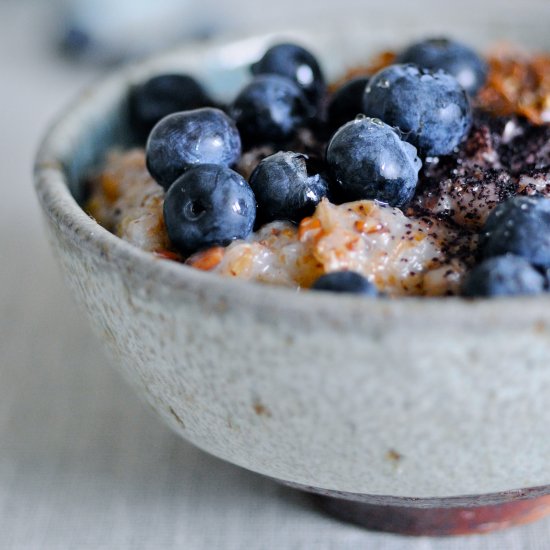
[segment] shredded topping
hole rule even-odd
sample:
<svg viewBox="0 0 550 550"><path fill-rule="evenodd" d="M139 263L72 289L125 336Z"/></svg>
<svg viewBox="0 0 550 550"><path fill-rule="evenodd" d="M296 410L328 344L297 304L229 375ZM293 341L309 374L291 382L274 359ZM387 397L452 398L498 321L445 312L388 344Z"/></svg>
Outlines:
<svg viewBox="0 0 550 550"><path fill-rule="evenodd" d="M480 91L478 97L479 105L498 116L507 116L515 114L524 116L536 125L550 122L550 56L545 54L531 56L510 50L503 49L488 57L489 69L488 78L485 85Z"/></svg>

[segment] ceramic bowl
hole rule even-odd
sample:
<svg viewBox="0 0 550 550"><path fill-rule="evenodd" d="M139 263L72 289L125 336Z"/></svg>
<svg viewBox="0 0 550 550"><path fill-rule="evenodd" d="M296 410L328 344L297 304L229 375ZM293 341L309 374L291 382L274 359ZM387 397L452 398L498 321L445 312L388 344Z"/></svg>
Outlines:
<svg viewBox="0 0 550 550"><path fill-rule="evenodd" d="M350 296L303 292L234 280L203 272L143 252L106 231L81 210L82 179L110 146L127 143L126 97L129 85L161 70L181 70L197 74L219 97L229 97L245 79L247 65L275 40L273 35L183 48L116 72L76 100L47 134L36 159L36 187L52 246L71 288L128 379L177 433L202 449L232 463L297 486L377 502L431 507L501 502L516 497L550 493L550 360L550 297L467 301L460 298L360 300ZM359 31L285 34L313 48L333 77L381 49L398 46L426 29L404 27L403 33ZM481 47L504 35L521 39L517 19L483 34L465 26L461 37ZM528 40L548 48L547 32L531 30Z"/></svg>

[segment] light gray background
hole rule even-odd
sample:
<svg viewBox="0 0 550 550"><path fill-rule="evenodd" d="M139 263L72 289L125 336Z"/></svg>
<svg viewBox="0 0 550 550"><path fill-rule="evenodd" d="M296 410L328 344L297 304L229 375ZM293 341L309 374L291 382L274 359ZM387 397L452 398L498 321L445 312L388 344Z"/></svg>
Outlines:
<svg viewBox="0 0 550 550"><path fill-rule="evenodd" d="M308 497L205 455L170 432L135 396L110 365L101 348L69 296L43 236L37 205L31 186L32 157L40 135L51 118L74 93L97 76L98 69L67 64L53 57L47 41L49 3L0 1L0 193L0 549L77 549L81 548L138 549L183 548L187 550L297 549L403 549L407 550L542 549L550 548L550 520L490 535L444 539L413 539L367 532L325 517L312 508Z"/></svg>

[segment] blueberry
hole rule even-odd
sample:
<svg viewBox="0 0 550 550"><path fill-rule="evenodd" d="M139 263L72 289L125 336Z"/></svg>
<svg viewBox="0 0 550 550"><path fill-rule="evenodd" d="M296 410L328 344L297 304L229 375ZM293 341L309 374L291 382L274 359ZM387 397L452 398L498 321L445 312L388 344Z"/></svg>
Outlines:
<svg viewBox="0 0 550 550"><path fill-rule="evenodd" d="M251 232L254 224L256 208L254 195L249 185L239 174L224 166L213 164L201 164L191 168L175 181L166 194L164 205L164 219L169 238L178 251L186 255L213 245L227 245L233 240L246 238Z"/></svg>
<svg viewBox="0 0 550 550"><path fill-rule="evenodd" d="M546 268L542 270L542 274L544 278L544 290L548 292L549 290L550 292L550 268Z"/></svg>
<svg viewBox="0 0 550 550"><path fill-rule="evenodd" d="M403 51L397 58L397 63L413 63L422 68L433 70L444 70L456 78L461 86L473 97L486 81L488 67L484 60L472 49L462 43L443 38L432 38L413 44Z"/></svg>
<svg viewBox="0 0 550 550"><path fill-rule="evenodd" d="M307 50L299 45L288 43L282 43L269 48L261 59L251 66L251 70L254 75L265 74L278 74L284 76L293 80L303 91L308 100L314 105L318 105L326 91L326 86L324 77L321 69L315 57Z"/></svg>
<svg viewBox="0 0 550 550"><path fill-rule="evenodd" d="M533 265L544 268L550 267L550 199L539 196L528 197L524 196L516 196L498 205L490 214L484 226L480 240L480 255L485 258L508 254L513 254L523 257Z"/></svg>
<svg viewBox="0 0 550 550"><path fill-rule="evenodd" d="M305 124L312 114L311 108L299 87L291 80L285 77L277 75L261 75L254 78L239 94L230 108L230 114L235 120L243 138L248 144L273 143L282 143L293 137L299 127Z"/></svg>
<svg viewBox="0 0 550 550"><path fill-rule="evenodd" d="M311 215L322 197L327 196L328 182L320 174L308 175L306 156L298 153L290 152L278 152L261 160L252 174L249 181L256 198L258 205L257 217L263 224L275 220L287 220L298 222L306 216Z"/></svg>
<svg viewBox="0 0 550 550"><path fill-rule="evenodd" d="M369 78L367 77L358 77L347 82L334 93L331 98L328 107L328 125L333 131L354 118L363 111L363 97Z"/></svg>
<svg viewBox="0 0 550 550"><path fill-rule="evenodd" d="M169 115L156 124L149 136L146 146L146 161L149 172L156 181L166 189L183 173L194 164L218 164L228 166L232 165L239 159L241 152L241 142L239 134L234 122L221 110L209 107L180 112Z"/></svg>
<svg viewBox="0 0 550 550"><path fill-rule="evenodd" d="M193 77L183 74L161 74L153 77L141 84L135 86L131 89L129 98L130 122L135 132L141 137L145 139L156 123L166 116L175 112L200 108L213 105L213 102L199 83Z"/></svg>
<svg viewBox="0 0 550 550"><path fill-rule="evenodd" d="M388 124L397 127L406 135L406 139L416 147L423 154L428 156L448 155L465 137L471 125L472 115L467 94L454 77L442 71L433 72L410 65L392 65L383 69L372 76L366 88L363 98L363 111L366 115L379 118Z"/></svg>
<svg viewBox="0 0 550 550"><path fill-rule="evenodd" d="M544 278L526 259L512 255L505 255L487 259L470 271L465 278L462 287L462 295L470 297L497 296L507 296L527 294L537 294L544 291Z"/></svg>
<svg viewBox="0 0 550 550"><path fill-rule="evenodd" d="M351 271L335 271L321 276L314 282L311 288L315 290L327 291L343 293L351 293L374 297L379 295L377 288L364 277L358 273Z"/></svg>
<svg viewBox="0 0 550 550"><path fill-rule="evenodd" d="M328 144L326 155L327 163L342 196L347 200L374 199L399 207L409 202L413 196L416 188L421 162L416 153L416 149L409 143L402 141L394 129L377 119L359 117L339 128Z"/></svg>

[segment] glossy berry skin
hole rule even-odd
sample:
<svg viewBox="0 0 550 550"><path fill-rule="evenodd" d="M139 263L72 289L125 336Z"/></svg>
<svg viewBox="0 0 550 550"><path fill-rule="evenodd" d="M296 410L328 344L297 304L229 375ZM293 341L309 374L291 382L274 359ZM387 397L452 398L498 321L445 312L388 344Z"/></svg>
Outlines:
<svg viewBox="0 0 550 550"><path fill-rule="evenodd" d="M471 108L467 94L454 77L441 71L435 73L425 69L420 69L414 65L391 65L373 75L366 88L363 98L363 112L368 116L379 118L391 126L399 128L410 142L425 156L434 156L450 154L457 145L464 139L470 128L472 120Z"/></svg>
<svg viewBox="0 0 550 550"><path fill-rule="evenodd" d="M201 249L215 245L225 246L233 240L246 238L251 232L255 221L256 204L253 192L247 182L237 173L227 167L213 164L201 164L191 168L175 181L166 194L164 205L164 219L169 238L175 247L184 255L191 254Z"/></svg>
<svg viewBox="0 0 550 550"><path fill-rule="evenodd" d="M287 220L298 222L306 216L311 215L322 197L327 196L328 184L321 174L308 175L306 160L306 156L292 152L277 152L261 161L251 175L249 182L258 203L257 218L262 223L266 223L276 220Z"/></svg>
<svg viewBox="0 0 550 550"><path fill-rule="evenodd" d="M403 206L411 200L414 194L418 180L418 173L422 164L416 153L415 147L401 139L394 129L377 119L359 117L339 128L328 144L326 155L327 164L343 198L347 200L374 199L399 207Z"/></svg>
<svg viewBox="0 0 550 550"><path fill-rule="evenodd" d="M213 108L202 108L172 114L162 119L153 129L149 136L146 146L146 163L151 176L162 186L166 189L182 174L193 165L200 164L218 164L231 167L239 158L241 153L241 142L239 133L232 119L220 110Z"/></svg>
<svg viewBox="0 0 550 550"><path fill-rule="evenodd" d="M527 197L523 196L516 196L498 205L490 214L484 226L480 241L480 255L485 258L509 254L513 254L522 257L535 266L546 268L550 268L550 199L540 196Z"/></svg>
<svg viewBox="0 0 550 550"><path fill-rule="evenodd" d="M486 62L471 48L459 42L443 38L432 38L413 44L404 50L397 58L397 63L413 63L420 67L434 71L443 70L454 76L462 87L473 97L486 81L488 68Z"/></svg>
<svg viewBox="0 0 550 550"><path fill-rule="evenodd" d="M327 110L328 122L329 128L334 131L347 122L352 120L363 111L363 97L369 78L367 77L358 77L347 82L334 93L331 98Z"/></svg>
<svg viewBox="0 0 550 550"><path fill-rule="evenodd" d="M311 288L317 290L344 293L351 293L366 296L374 297L379 295L377 288L364 277L358 273L351 271L337 271L322 275L315 281Z"/></svg>
<svg viewBox="0 0 550 550"><path fill-rule="evenodd" d="M131 89L129 98L130 122L139 137L145 139L156 123L166 116L179 111L190 110L214 105L213 101L198 82L190 76L183 74L161 74L153 77L141 84L135 86Z"/></svg>
<svg viewBox="0 0 550 550"><path fill-rule="evenodd" d="M298 45L290 43L282 43L269 48L261 59L250 67L253 75L268 74L277 74L293 80L302 90L309 101L314 105L318 105L326 91L326 83L321 69L315 57L306 49Z"/></svg>
<svg viewBox="0 0 550 550"><path fill-rule="evenodd" d="M511 296L516 295L537 294L543 292L545 279L527 260L518 256L505 255L487 259L477 266L465 277L462 287L462 295L470 297Z"/></svg>
<svg viewBox="0 0 550 550"><path fill-rule="evenodd" d="M298 128L306 123L312 113L310 105L299 87L291 80L282 76L269 74L257 76L248 85L243 88L231 106L229 112L235 121L243 139L247 144L274 143L283 143L293 137Z"/></svg>

